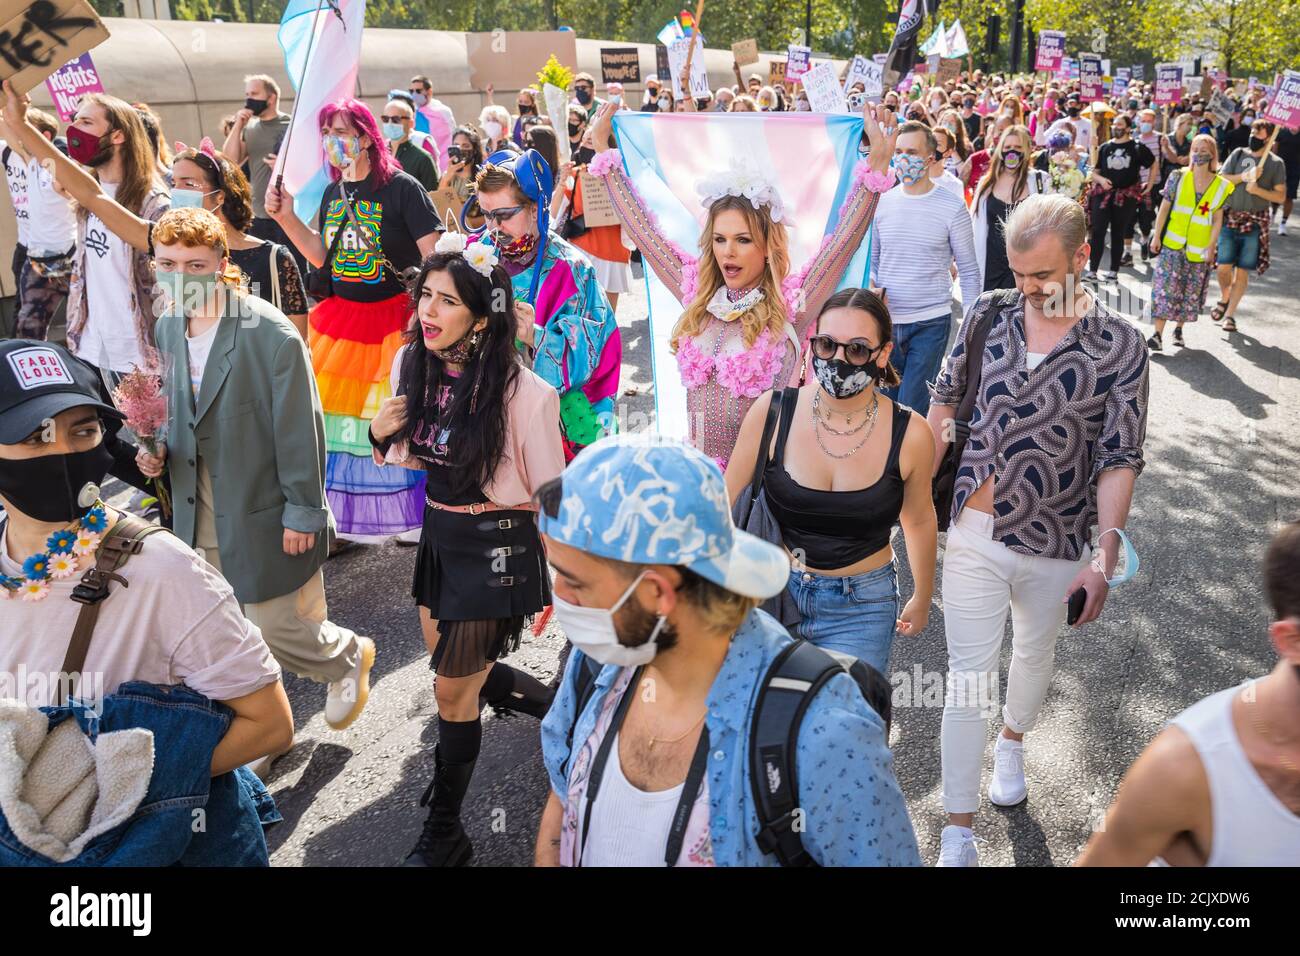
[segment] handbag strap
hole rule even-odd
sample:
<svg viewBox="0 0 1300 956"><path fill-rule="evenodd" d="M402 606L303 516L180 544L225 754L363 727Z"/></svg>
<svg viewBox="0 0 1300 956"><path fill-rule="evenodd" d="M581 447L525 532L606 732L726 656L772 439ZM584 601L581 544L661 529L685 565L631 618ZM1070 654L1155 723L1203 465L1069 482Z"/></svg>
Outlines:
<svg viewBox="0 0 1300 956"><path fill-rule="evenodd" d="M269 253L269 271L272 295L272 304L278 309L283 312L281 301L278 262L279 244L268 241Z"/></svg>
<svg viewBox="0 0 1300 956"><path fill-rule="evenodd" d="M378 248L377 239L358 221L351 199L340 183L340 193L344 201L347 218L357 232L367 250L374 251ZM382 267L387 268L389 272L401 281L401 273L385 255L381 253L380 258Z"/></svg>
<svg viewBox="0 0 1300 956"><path fill-rule="evenodd" d="M72 599L82 604L62 665L61 672L65 679L58 682L55 704L64 704L64 691L74 674L79 676L84 666L102 602L109 596L109 581L116 581L124 587L129 586L127 581L116 573L132 556L142 550L144 539L151 534L167 530L132 515L122 514L100 543L94 566L86 571L72 594Z"/></svg>
<svg viewBox="0 0 1300 956"><path fill-rule="evenodd" d="M750 496L741 527L747 526L754 503L763 488L766 466L768 462L771 439L782 410L783 390L773 390L756 458L750 485Z"/></svg>
<svg viewBox="0 0 1300 956"><path fill-rule="evenodd" d="M986 343L994 317L1006 306L1014 303L1019 293L1013 290L998 290L993 296L989 306L972 327L970 340L967 345L966 381L963 395L954 414L954 422L959 426L969 426L978 398Z"/></svg>

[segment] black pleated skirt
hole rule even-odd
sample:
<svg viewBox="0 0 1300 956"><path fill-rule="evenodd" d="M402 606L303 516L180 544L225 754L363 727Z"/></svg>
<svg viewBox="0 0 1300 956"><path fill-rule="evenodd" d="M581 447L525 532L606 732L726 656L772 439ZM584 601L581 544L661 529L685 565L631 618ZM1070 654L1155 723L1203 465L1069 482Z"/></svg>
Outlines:
<svg viewBox="0 0 1300 956"><path fill-rule="evenodd" d="M549 577L533 511L493 511L478 515L456 513L426 507L414 574L413 597L439 622L440 638L430 666L439 674L450 677L470 676L517 648L527 619L550 603Z"/></svg>

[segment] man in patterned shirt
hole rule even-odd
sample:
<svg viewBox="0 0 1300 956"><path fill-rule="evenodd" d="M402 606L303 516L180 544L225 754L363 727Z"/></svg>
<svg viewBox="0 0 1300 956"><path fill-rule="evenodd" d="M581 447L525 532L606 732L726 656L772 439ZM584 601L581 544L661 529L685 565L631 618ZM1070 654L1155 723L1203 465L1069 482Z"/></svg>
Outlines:
<svg viewBox="0 0 1300 956"><path fill-rule="evenodd" d="M1066 619L1069 597L1082 587L1087 598L1075 627L1094 621L1103 610L1119 549L1136 477L1142 471L1148 389L1148 359L1140 331L1092 297L1079 281L1090 253L1081 206L1061 195L1041 195L1023 201L1006 222L1007 255L1018 289L985 293L977 303L932 390L929 418L941 461L956 408L967 387L967 347L976 328L988 327L970 433L958 467L942 579L950 673L941 737L944 806L950 822L943 831L939 866L974 866L979 862L971 826L977 809L989 710L997 703L998 662L1008 609L1013 613L1013 652L988 798L997 805L1012 806L1026 799L1022 738L1036 720L1051 680L1056 636ZM1101 531L1095 552L1089 541L1094 524Z"/></svg>

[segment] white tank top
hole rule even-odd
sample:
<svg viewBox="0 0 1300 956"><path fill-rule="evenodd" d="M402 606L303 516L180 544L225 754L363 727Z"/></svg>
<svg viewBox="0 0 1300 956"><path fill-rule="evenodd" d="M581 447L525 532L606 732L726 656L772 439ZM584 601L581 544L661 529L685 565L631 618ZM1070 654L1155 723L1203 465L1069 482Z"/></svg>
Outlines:
<svg viewBox="0 0 1300 956"><path fill-rule="evenodd" d="M1262 780L1243 750L1232 720L1232 700L1242 687L1235 687L1219 692L1193 705L1170 721L1186 733L1196 748L1208 779L1212 812L1212 844L1207 866L1300 866L1300 817L1290 811Z"/></svg>
<svg viewBox="0 0 1300 956"><path fill-rule="evenodd" d="M583 867L663 867L666 847L674 813L680 800L684 784L663 791L647 792L634 787L622 772L619 754L619 743L617 735L612 745L600 791L593 810L582 859Z"/></svg>

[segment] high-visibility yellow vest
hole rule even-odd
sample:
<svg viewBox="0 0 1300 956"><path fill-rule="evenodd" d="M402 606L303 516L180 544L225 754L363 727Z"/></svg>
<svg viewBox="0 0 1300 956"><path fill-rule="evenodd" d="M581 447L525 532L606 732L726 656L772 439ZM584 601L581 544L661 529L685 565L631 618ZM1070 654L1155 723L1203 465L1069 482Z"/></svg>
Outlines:
<svg viewBox="0 0 1300 956"><path fill-rule="evenodd" d="M1198 263L1206 261L1211 236L1214 213L1223 205L1234 186L1217 174L1198 202L1195 189L1193 172L1189 168L1182 175L1163 240L1163 246L1175 250L1184 249L1187 260Z"/></svg>

